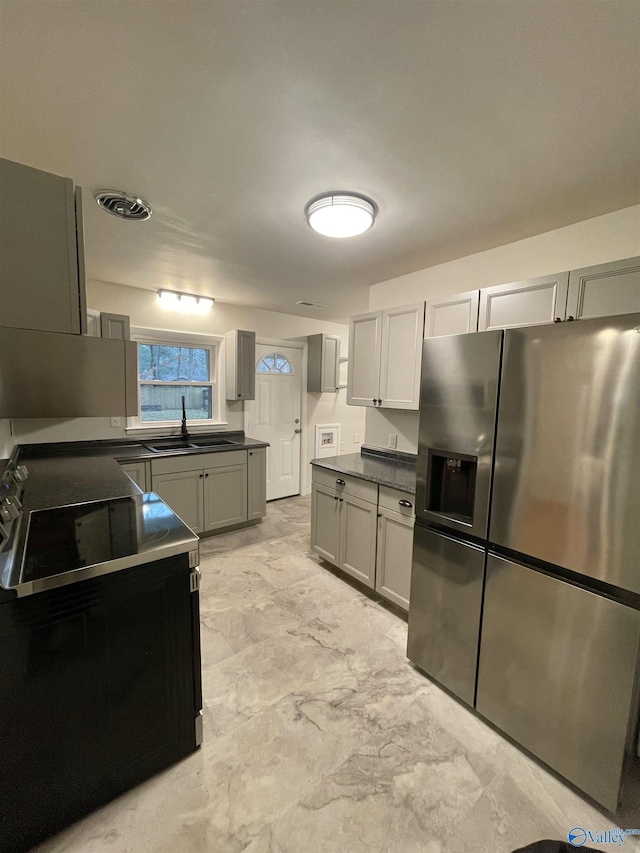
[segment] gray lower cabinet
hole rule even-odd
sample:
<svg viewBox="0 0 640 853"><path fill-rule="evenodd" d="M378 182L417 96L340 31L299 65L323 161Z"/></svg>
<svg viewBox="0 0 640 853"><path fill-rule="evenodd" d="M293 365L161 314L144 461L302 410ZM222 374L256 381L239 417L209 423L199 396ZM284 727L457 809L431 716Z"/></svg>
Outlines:
<svg viewBox="0 0 640 853"><path fill-rule="evenodd" d="M154 475L152 480L153 491L157 493L180 518L196 533L204 532L204 498L203 485L204 471L187 471Z"/></svg>
<svg viewBox="0 0 640 853"><path fill-rule="evenodd" d="M338 499L340 507L340 556L339 567L346 572L371 588L375 587L376 530L377 524L377 506L361 499L345 494Z"/></svg>
<svg viewBox="0 0 640 853"><path fill-rule="evenodd" d="M382 486L348 475L343 475L314 465L312 489L311 547L320 557L341 569L401 607L408 609L411 577L414 512L412 496L391 488Z"/></svg>
<svg viewBox="0 0 640 853"><path fill-rule="evenodd" d="M376 573L376 590L407 611L409 606L414 524L413 520L383 507L379 507L378 521Z"/></svg>
<svg viewBox="0 0 640 853"><path fill-rule="evenodd" d="M371 588L375 586L376 523L377 505L316 482L312 487L312 520L311 541L312 549L324 559L351 575Z"/></svg>
<svg viewBox="0 0 640 853"><path fill-rule="evenodd" d="M216 530L245 522L247 518L247 463L230 466L211 468L204 471L204 530L209 531Z"/></svg>
<svg viewBox="0 0 640 853"><path fill-rule="evenodd" d="M567 318L582 319L640 312L640 257L627 259L571 271L569 279L569 292L567 304Z"/></svg>
<svg viewBox="0 0 640 853"><path fill-rule="evenodd" d="M320 483L312 483L312 513L311 536L311 547L320 557L337 566L340 561L340 506L338 493L333 489Z"/></svg>
<svg viewBox="0 0 640 853"><path fill-rule="evenodd" d="M219 453L170 456L152 461L151 487L196 533L207 533L225 529L250 521L260 520L266 513L266 448L255 448L248 450L232 450Z"/></svg>
<svg viewBox="0 0 640 853"><path fill-rule="evenodd" d="M263 518L266 514L266 447L248 450L247 487L248 491L247 502L248 500L247 513L248 520L255 520Z"/></svg>
<svg viewBox="0 0 640 853"><path fill-rule="evenodd" d="M148 487L150 476L149 471L150 463L140 460L141 461L125 462L120 463L122 469L137 486L145 493L149 491Z"/></svg>

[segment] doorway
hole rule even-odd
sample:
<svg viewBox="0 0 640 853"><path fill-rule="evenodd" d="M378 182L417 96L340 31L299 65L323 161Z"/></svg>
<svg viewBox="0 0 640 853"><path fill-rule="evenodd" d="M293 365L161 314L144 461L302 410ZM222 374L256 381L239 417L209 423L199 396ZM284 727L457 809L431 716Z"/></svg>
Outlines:
<svg viewBox="0 0 640 853"><path fill-rule="evenodd" d="M302 376L302 350L296 347L271 343L256 343L256 377L255 400L244 402L245 432L249 437L268 442L267 455L267 501L300 494L301 406Z"/></svg>

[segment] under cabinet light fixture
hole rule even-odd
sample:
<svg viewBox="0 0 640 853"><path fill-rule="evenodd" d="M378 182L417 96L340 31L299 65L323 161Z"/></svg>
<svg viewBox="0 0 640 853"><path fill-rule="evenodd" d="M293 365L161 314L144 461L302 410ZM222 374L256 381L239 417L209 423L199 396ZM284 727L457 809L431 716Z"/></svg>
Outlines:
<svg viewBox="0 0 640 853"><path fill-rule="evenodd" d="M200 296L163 289L158 291L158 300L161 307L167 310L174 310L186 314L190 313L205 314L209 312L213 306L214 302L214 298Z"/></svg>
<svg viewBox="0 0 640 853"><path fill-rule="evenodd" d="M341 192L333 191L316 197L309 202L305 208L305 213L309 226L317 232L325 236L336 238L347 238L362 234L373 226L377 211L375 203L369 198L349 192Z"/></svg>

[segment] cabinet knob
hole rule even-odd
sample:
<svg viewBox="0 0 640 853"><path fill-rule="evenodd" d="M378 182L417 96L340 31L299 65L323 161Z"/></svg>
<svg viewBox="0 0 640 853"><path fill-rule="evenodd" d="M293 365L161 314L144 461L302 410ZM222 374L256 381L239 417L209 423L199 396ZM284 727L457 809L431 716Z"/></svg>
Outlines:
<svg viewBox="0 0 640 853"><path fill-rule="evenodd" d="M567 317L567 321L574 321L574 316L570 315Z"/></svg>
<svg viewBox="0 0 640 853"><path fill-rule="evenodd" d="M345 481L342 479L336 479L336 484L342 486L346 485Z"/></svg>
<svg viewBox="0 0 640 853"><path fill-rule="evenodd" d="M554 317L554 323L561 323L562 321L560 317L556 317L555 319Z"/></svg>
<svg viewBox="0 0 640 853"><path fill-rule="evenodd" d="M340 500L338 501L343 502L343 499L341 498L338 499Z"/></svg>
<svg viewBox="0 0 640 853"><path fill-rule="evenodd" d="M203 473L200 473L199 476L199 478L203 478L204 474L203 476Z"/></svg>
<svg viewBox="0 0 640 853"><path fill-rule="evenodd" d="M405 500L399 500L399 505L406 508L412 508L412 505L409 501Z"/></svg>
<svg viewBox="0 0 640 853"><path fill-rule="evenodd" d="M378 405L381 405L382 401L381 397L380 399L379 397L377 401Z"/></svg>
<svg viewBox="0 0 640 853"><path fill-rule="evenodd" d="M253 454L253 452L251 451L249 451L249 456L252 456Z"/></svg>
<svg viewBox="0 0 640 853"><path fill-rule="evenodd" d="M209 473L206 473L205 476L207 478L209 477Z"/></svg>
<svg viewBox="0 0 640 853"><path fill-rule="evenodd" d="M295 434L300 434L302 432L301 428L297 428L294 430Z"/></svg>
<svg viewBox="0 0 640 853"><path fill-rule="evenodd" d="M375 397L372 401L375 406L377 402Z"/></svg>
<svg viewBox="0 0 640 853"><path fill-rule="evenodd" d="M337 501L339 500L338 496L334 496L334 500Z"/></svg>
<svg viewBox="0 0 640 853"><path fill-rule="evenodd" d="M382 513L377 513L377 518L381 518L382 517Z"/></svg>

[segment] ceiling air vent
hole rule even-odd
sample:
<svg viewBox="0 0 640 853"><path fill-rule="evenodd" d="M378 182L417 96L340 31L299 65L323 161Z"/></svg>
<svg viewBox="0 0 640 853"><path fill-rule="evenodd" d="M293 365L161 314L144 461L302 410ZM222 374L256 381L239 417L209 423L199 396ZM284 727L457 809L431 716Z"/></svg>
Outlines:
<svg viewBox="0 0 640 853"><path fill-rule="evenodd" d="M308 301L301 300L296 302L295 304L307 307L322 308L327 308L328 306L324 304L317 303Z"/></svg>
<svg viewBox="0 0 640 853"><path fill-rule="evenodd" d="M94 196L99 207L100 207L109 213L122 219L140 221L147 220L151 215L151 206L143 200L135 196L116 190L101 190L96 192Z"/></svg>

